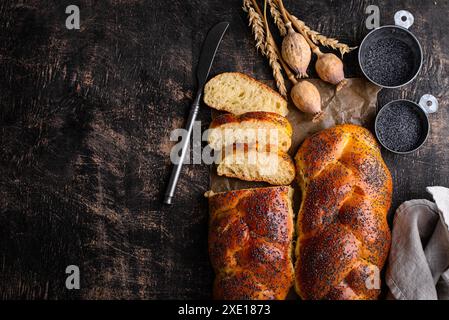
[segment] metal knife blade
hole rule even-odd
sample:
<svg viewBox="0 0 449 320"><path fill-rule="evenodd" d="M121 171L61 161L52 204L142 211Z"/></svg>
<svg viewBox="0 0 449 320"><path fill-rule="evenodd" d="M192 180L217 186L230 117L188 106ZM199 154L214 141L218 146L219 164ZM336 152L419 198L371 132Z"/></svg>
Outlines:
<svg viewBox="0 0 449 320"><path fill-rule="evenodd" d="M225 33L229 26L229 22L220 22L213 27L208 33L203 45L201 52L199 61L197 69L197 76L198 86L200 90L205 84L207 79L217 51L221 41Z"/></svg>
<svg viewBox="0 0 449 320"><path fill-rule="evenodd" d="M196 95L192 104L186 126L186 135L181 146L181 153L178 162L174 164L163 202L166 204L172 204L173 202L176 186L179 178L184 160L188 149L189 143L193 128L194 123L200 108L200 102L204 86L206 82L215 56L222 38L230 24L227 22L221 22L216 25L209 31L203 44L197 69L197 74L198 86Z"/></svg>

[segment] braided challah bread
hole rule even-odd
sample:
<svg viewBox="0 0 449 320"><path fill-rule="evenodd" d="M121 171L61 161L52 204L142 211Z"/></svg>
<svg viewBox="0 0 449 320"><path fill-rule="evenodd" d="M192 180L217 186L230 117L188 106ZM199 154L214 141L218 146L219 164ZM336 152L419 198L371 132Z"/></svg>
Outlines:
<svg viewBox="0 0 449 320"><path fill-rule="evenodd" d="M216 274L213 293L215 299L239 300L244 299L260 300L271 299L284 299L292 286L294 280L292 259L293 219L293 213L291 203L293 189L287 186L240 190L208 195L210 211L209 236L209 253L213 268Z"/></svg>
<svg viewBox="0 0 449 320"><path fill-rule="evenodd" d="M306 139L296 155L297 178L302 190L302 200L297 222L297 234L295 274L295 289L302 299L376 299L379 294L379 275L387 257L391 237L386 218L390 206L392 193L392 181L390 173L383 160L377 142L367 129L353 125L341 125L325 130Z"/></svg>

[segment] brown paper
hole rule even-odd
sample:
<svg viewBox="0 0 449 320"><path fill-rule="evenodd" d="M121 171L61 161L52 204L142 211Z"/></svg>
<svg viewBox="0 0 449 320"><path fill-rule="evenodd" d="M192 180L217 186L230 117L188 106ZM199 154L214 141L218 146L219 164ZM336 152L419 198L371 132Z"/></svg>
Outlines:
<svg viewBox="0 0 449 320"><path fill-rule="evenodd" d="M321 95L324 115L319 122L313 122L311 116L307 115L300 111L293 105L289 104L289 113L287 117L293 128L292 145L288 153L293 157L301 144L307 136L322 130L339 124L350 123L364 126L368 126L375 117L376 111L377 94L381 88L364 79L356 78L348 79L348 84L338 92L335 92L335 86L326 83L318 79L309 79L309 81L316 85ZM216 167L211 165L210 182L210 189L214 192L220 192L240 189L270 186L265 183L243 181L231 178L221 177L216 174ZM299 193L295 191L295 199Z"/></svg>

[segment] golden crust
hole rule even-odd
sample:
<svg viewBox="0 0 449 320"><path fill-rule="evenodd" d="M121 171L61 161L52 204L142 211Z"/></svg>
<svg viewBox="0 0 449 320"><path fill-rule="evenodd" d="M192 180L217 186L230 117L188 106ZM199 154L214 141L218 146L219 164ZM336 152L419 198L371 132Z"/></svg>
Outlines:
<svg viewBox="0 0 449 320"><path fill-rule="evenodd" d="M379 275L387 257L391 239L389 227L386 220L392 197L392 177L381 156L380 150L374 138L368 130L354 125L340 125L320 132L306 139L295 156L298 182L302 190L302 201L296 227L298 233L295 270L296 276L295 287L298 294L304 299L376 299L380 290L365 285L375 276Z"/></svg>
<svg viewBox="0 0 449 320"><path fill-rule="evenodd" d="M214 284L214 298L234 300L245 299L284 299L292 285L294 276L292 260L293 216L291 201L293 190L290 186L240 190L210 195L209 200L210 219L209 226L209 254L216 277Z"/></svg>

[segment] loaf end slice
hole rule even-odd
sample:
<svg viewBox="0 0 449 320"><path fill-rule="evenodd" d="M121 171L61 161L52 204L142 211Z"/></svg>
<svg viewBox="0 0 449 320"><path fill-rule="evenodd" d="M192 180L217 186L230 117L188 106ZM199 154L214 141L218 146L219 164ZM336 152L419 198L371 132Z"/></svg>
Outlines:
<svg viewBox="0 0 449 320"><path fill-rule="evenodd" d="M287 101L278 93L266 85L244 74L235 72L223 73L216 76L207 83L204 90L204 102L210 107L215 109L229 112L238 115L249 112L260 111L273 112L285 116L288 114Z"/></svg>

